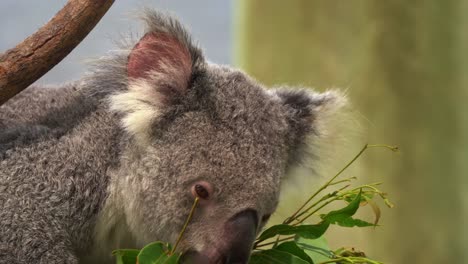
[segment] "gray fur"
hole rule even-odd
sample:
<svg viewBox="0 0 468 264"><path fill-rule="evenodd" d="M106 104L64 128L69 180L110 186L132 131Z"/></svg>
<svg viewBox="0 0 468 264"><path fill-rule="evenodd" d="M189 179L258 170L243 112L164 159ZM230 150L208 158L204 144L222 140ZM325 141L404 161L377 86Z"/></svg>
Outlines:
<svg viewBox="0 0 468 264"><path fill-rule="evenodd" d="M164 32L170 34L187 48L191 55L192 63L190 83L185 92L165 95L172 96L170 104L162 105L156 97L136 101L138 107L155 110L148 120L147 141L143 144L122 125L122 119L138 110L127 106L112 108L113 100L128 92L131 81L126 74L127 58L131 49L101 59L90 74L78 82L55 88L31 87L0 108L0 263L112 263L111 250L122 247L140 247L149 242L159 240L173 243L186 218L193 200L189 188L195 180L203 179L214 185L215 195L209 210L200 205L183 239L180 250L207 248L216 243L221 235L223 223L238 212L250 208L256 210L260 219L265 215L273 213L277 205L281 183L289 166L303 155L308 136L318 142L325 126L325 118L341 106L344 100L339 94L331 92L323 94L283 89L268 90L240 71L224 66L206 63L200 50L177 21L153 11L145 11L144 19L147 24L147 32Z"/></svg>

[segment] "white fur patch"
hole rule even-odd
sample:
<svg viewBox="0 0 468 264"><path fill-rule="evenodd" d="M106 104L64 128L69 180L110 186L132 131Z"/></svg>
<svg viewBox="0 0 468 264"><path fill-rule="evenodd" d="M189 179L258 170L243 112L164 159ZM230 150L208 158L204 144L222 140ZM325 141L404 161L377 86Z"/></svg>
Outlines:
<svg viewBox="0 0 468 264"><path fill-rule="evenodd" d="M116 181L118 175L114 172L110 170L111 180L108 190L109 195L110 194L98 216L96 224L94 228L94 246L83 263L107 263L109 259L109 253L116 249L123 248L136 248L142 246L137 239L132 233L130 229L124 212L126 204L125 203L126 199L122 199Z"/></svg>
<svg viewBox="0 0 468 264"><path fill-rule="evenodd" d="M316 113L315 126L319 133L321 138L320 140L334 138L342 132L340 124L350 117L348 114L351 109L349 107L347 98L341 91L335 90L327 91L318 95L326 101L312 110Z"/></svg>
<svg viewBox="0 0 468 264"><path fill-rule="evenodd" d="M318 134L309 134L308 141L308 145L312 148L314 153L320 160L320 162L306 161L306 164L313 164L314 168L318 174L323 175L328 174L330 169L334 166L339 166L347 160L349 155L352 155L352 143L357 140L359 132L359 123L356 117L356 113L349 103L346 94L339 90L331 90L316 95L322 97L324 102L313 109L316 117L314 126Z"/></svg>
<svg viewBox="0 0 468 264"><path fill-rule="evenodd" d="M127 91L115 94L110 97L110 109L113 111L125 114L121 121L122 127L129 133L134 136L137 140L143 144L147 143L149 139L149 134L151 130L151 126L154 121L160 114L160 110L158 106L159 100L159 95L156 90L148 81L139 79L141 80L135 80L130 83Z"/></svg>

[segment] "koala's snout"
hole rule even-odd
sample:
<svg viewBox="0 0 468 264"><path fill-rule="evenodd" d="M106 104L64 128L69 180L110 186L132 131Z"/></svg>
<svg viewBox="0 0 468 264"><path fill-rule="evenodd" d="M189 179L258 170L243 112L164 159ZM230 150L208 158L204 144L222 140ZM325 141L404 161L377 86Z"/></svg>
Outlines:
<svg viewBox="0 0 468 264"><path fill-rule="evenodd" d="M248 262L253 243L255 239L258 226L258 220L257 211L249 209L236 214L225 223L223 235L220 237L217 245L213 245L202 252L188 252L183 257L183 263L198 264L206 263L207 264L245 264Z"/></svg>
<svg viewBox="0 0 468 264"><path fill-rule="evenodd" d="M255 239L258 225L258 217L256 211L252 210L246 210L236 215L227 222L225 228L225 232L227 238L230 243L229 247L227 251L225 263L247 263L252 247L252 245Z"/></svg>

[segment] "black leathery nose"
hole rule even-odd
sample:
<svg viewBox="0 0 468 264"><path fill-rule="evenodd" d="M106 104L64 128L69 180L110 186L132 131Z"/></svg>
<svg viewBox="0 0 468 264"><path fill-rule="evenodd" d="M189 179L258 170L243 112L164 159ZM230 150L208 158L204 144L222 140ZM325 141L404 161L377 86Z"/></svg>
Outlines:
<svg viewBox="0 0 468 264"><path fill-rule="evenodd" d="M239 213L234 216L226 223L225 228L225 233L227 238L229 242L229 246L225 254L226 254L225 263L230 264L247 263L249 258L253 243L255 239L256 235L256 231L258 227L258 215L256 211L251 209L247 209Z"/></svg>

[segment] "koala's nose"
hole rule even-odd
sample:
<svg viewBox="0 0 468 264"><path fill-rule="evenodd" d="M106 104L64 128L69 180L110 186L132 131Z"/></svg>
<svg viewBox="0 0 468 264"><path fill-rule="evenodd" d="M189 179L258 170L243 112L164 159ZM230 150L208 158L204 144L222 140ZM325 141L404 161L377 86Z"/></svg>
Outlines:
<svg viewBox="0 0 468 264"><path fill-rule="evenodd" d="M253 243L255 239L258 226L258 220L257 211L249 209L236 214L227 221L223 226L223 234L217 238L216 244L210 246L201 252L195 251L191 251L185 252L181 259L181 263L188 264L244 264L248 263L249 258Z"/></svg>
<svg viewBox="0 0 468 264"><path fill-rule="evenodd" d="M258 215L256 211L251 209L249 209L239 213L234 216L226 223L225 227L225 231L227 242L227 247L224 253L224 259L223 263L230 264L243 264L248 262L253 243L255 239L258 226Z"/></svg>

